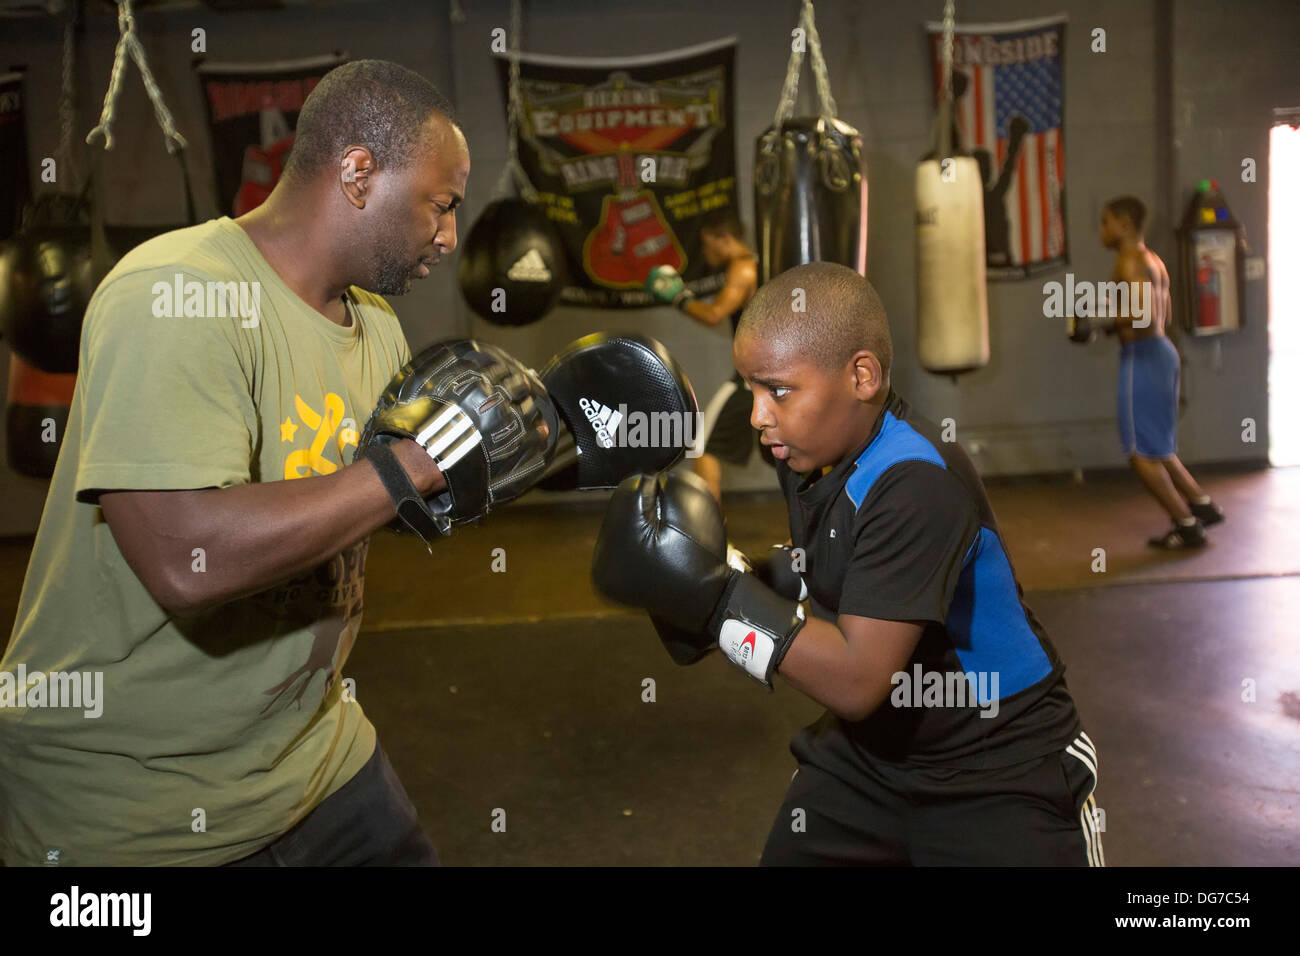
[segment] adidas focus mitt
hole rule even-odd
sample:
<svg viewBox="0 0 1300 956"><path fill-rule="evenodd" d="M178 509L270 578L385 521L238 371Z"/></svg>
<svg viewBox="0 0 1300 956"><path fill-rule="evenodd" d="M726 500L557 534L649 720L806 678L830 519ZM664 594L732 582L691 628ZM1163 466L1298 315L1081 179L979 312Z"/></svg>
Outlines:
<svg viewBox="0 0 1300 956"><path fill-rule="evenodd" d="M556 447L560 426L556 408L537 375L499 347L470 340L455 340L431 345L415 356L396 374L380 397L359 442L357 457L371 460L398 508L397 530L405 526L428 542L449 532L453 525L474 521L532 488L545 474ZM419 495L387 446L408 437L423 447L441 469L447 489L427 501Z"/></svg>

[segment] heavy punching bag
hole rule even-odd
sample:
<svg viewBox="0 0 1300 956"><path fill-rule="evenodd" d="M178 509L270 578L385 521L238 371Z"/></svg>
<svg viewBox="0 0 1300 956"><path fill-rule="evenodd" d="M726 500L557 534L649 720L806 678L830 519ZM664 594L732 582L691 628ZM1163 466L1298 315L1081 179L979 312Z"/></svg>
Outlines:
<svg viewBox="0 0 1300 956"><path fill-rule="evenodd" d="M76 373L54 374L44 372L26 362L15 353L10 356L6 419L6 453L9 464L17 472L34 478L49 478L53 474L61 441L67 422L76 381Z"/></svg>
<svg viewBox="0 0 1300 956"><path fill-rule="evenodd" d="M860 135L855 128L835 117L835 106L809 0L803 2L799 24L811 57L821 113L811 117L793 117L804 45L795 43L773 125L760 135L756 144L754 183L760 285L788 268L815 260L840 263L865 275L867 238L867 187Z"/></svg>
<svg viewBox="0 0 1300 956"><path fill-rule="evenodd" d="M12 350L8 387L6 455L12 469L32 477L45 478L52 476L76 382L82 324L87 306L96 286L124 253L143 241L183 226L105 226L89 185L79 196L51 192L37 197L27 206L19 232L0 247L0 328ZM188 175L184 178L190 226L197 220ZM184 173L184 158L178 151L176 158Z"/></svg>
<svg viewBox="0 0 1300 956"><path fill-rule="evenodd" d="M189 226L197 223L193 192L184 159L185 139L176 129L157 84L152 77L128 7L119 19L120 38L100 121L86 137L87 145L102 137L105 150L91 149L91 173L79 195L47 192L26 206L21 227L0 252L0 324L11 346L7 417L7 460L17 472L46 479L53 474L75 386L83 318L93 292L124 252L141 242L178 226L110 227L105 224L98 185L104 182L99 160L113 145L112 124L127 55L138 66L170 153L177 162L184 186ZM74 30L65 30L62 140L58 151L60 168L72 168Z"/></svg>
<svg viewBox="0 0 1300 956"><path fill-rule="evenodd" d="M467 303L476 314L494 324L510 326L526 325L541 319L554 307L567 282L567 270L563 246L554 226L541 210L521 199L500 199L490 203L474 223L460 249L458 280Z"/></svg>
<svg viewBox="0 0 1300 956"><path fill-rule="evenodd" d="M82 318L95 286L90 229L78 221L85 199L49 193L29 203L20 232L6 242L0 256L0 325L11 348L6 417L6 454L12 469L32 477L47 478L53 472L75 385Z"/></svg>
<svg viewBox="0 0 1300 956"><path fill-rule="evenodd" d="M915 181L916 213L917 339L919 363L930 372L954 375L984 367L990 358L987 299L984 214L984 187L978 163L973 157L958 154L952 131L951 55L954 14L951 0L945 6L942 83L932 153L918 164Z"/></svg>
<svg viewBox="0 0 1300 956"><path fill-rule="evenodd" d="M89 228L68 223L25 228L7 242L0 256L0 320L10 347L22 359L45 372L71 373L76 371L81 321L95 284L92 272Z"/></svg>

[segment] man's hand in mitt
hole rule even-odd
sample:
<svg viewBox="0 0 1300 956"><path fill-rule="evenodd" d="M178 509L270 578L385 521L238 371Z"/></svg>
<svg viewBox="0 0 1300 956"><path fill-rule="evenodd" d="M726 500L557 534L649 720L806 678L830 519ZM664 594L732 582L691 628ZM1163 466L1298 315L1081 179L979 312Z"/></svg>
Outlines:
<svg viewBox="0 0 1300 956"><path fill-rule="evenodd" d="M434 344L413 357L389 383L363 432L356 457L370 459L395 501L399 520L427 542L450 531L452 525L475 521L528 490L541 479L555 450L559 429L557 412L536 374L500 348L469 339ZM394 457L389 445L408 437L420 445L437 464L445 480L447 489L425 502Z"/></svg>

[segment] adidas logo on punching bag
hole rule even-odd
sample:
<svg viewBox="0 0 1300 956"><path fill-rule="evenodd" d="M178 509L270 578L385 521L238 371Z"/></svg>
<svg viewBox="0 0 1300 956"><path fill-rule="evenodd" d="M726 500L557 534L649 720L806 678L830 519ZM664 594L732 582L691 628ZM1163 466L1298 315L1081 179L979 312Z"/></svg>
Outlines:
<svg viewBox="0 0 1300 956"><path fill-rule="evenodd" d="M539 252L535 248L530 250L511 266L507 272L507 277L513 281L547 283L551 281L552 275Z"/></svg>
<svg viewBox="0 0 1300 956"><path fill-rule="evenodd" d="M517 326L530 324L542 318L555 306L567 282L567 269L562 239L543 211L521 199L502 199L490 203L475 222L461 247L458 280L467 304L481 318L498 325Z"/></svg>

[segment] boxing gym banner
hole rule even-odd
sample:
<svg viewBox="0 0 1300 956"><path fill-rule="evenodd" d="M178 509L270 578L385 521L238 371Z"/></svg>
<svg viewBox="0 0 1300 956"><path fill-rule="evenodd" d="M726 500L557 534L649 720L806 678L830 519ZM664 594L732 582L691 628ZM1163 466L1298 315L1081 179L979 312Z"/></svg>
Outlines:
<svg viewBox="0 0 1300 956"><path fill-rule="evenodd" d="M708 295L722 286L725 274L712 272L702 258L698 222L712 209L729 206L737 210L734 119L734 37L680 51L631 59L584 59L522 54L520 58L520 120L518 150L520 163L539 195L538 201L563 238L571 282L560 297L567 304L616 308L652 305L652 300L642 287L651 268L666 264L679 270L692 292ZM509 60L503 56L498 61L503 107L508 103Z"/></svg>
<svg viewBox="0 0 1300 956"><path fill-rule="evenodd" d="M0 76L0 175L4 184L0 194L0 240L7 239L16 232L20 224L23 209L31 195L30 191L23 82L23 72L11 72Z"/></svg>
<svg viewBox="0 0 1300 956"><path fill-rule="evenodd" d="M1064 194L1065 162L1063 132L1063 55L1066 17L1062 16L997 24L956 25L953 46L953 86L956 120L961 149L977 158L983 179L988 278L1022 278L1068 264ZM942 23L927 23L936 105L942 83Z"/></svg>
<svg viewBox="0 0 1300 956"><path fill-rule="evenodd" d="M283 171L292 145L297 116L306 97L325 73L349 59L342 52L310 59L261 63L198 63L196 67L207 112L213 148L213 162L221 213L237 217L258 206L270 193Z"/></svg>

